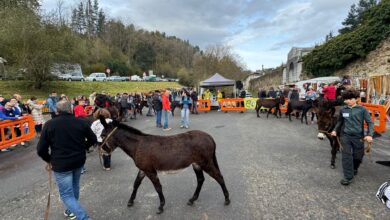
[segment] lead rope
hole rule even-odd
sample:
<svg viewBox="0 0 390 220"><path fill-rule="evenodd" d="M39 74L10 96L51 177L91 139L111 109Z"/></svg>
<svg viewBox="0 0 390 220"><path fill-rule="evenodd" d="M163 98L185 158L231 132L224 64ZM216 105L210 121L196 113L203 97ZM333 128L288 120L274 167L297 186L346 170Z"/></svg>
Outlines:
<svg viewBox="0 0 390 220"><path fill-rule="evenodd" d="M113 153L112 152L112 148L109 146L107 142L112 135L117 129L119 127L115 127L108 135L107 137L102 144L98 147L99 151L99 157L100 163L103 169L104 167L104 166L102 162L102 158L103 152L102 154L103 149L102 151L102 146L105 144L110 148L111 152L109 154Z"/></svg>
<svg viewBox="0 0 390 220"><path fill-rule="evenodd" d="M339 136L336 136L336 139L338 143L340 148L340 152L344 151L343 150L343 146L342 148L341 142ZM317 130L321 133L324 133L330 136L332 136L331 133L327 132L329 131L321 130Z"/></svg>
<svg viewBox="0 0 390 220"><path fill-rule="evenodd" d="M50 163L48 163L45 168L48 172L49 192L48 197L47 204L45 212L44 220L48 220L49 214L50 204L50 200L52 188L52 172Z"/></svg>
<svg viewBox="0 0 390 220"><path fill-rule="evenodd" d="M370 142L364 141L367 142L367 146L364 148L365 152L365 156L366 155L368 156L371 163L373 162L371 155L372 151L371 152L372 148L372 142Z"/></svg>

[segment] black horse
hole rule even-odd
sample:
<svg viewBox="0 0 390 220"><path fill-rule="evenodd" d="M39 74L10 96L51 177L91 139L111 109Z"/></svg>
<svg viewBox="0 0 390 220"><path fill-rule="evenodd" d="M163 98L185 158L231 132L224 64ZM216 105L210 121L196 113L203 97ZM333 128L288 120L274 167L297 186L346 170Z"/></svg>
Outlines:
<svg viewBox="0 0 390 220"><path fill-rule="evenodd" d="M107 152L111 153L116 147L120 147L125 153L133 159L135 164L139 170L137 177L134 183L133 191L127 205L132 206L136 197L137 190L145 176L149 178L153 184L159 196L160 204L157 214L162 213L165 204L165 200L157 173L159 171L165 171L182 169L192 165L197 178L197 186L194 194L187 204L191 205L197 200L204 181L203 170L207 173L219 183L225 196L225 205L230 204L229 193L225 185L224 179L221 173L217 162L216 153L216 145L212 137L207 133L200 131L192 131L170 136L158 136L146 134L130 126L116 122L107 124L103 117L99 118L105 129L102 133L103 142L101 146Z"/></svg>

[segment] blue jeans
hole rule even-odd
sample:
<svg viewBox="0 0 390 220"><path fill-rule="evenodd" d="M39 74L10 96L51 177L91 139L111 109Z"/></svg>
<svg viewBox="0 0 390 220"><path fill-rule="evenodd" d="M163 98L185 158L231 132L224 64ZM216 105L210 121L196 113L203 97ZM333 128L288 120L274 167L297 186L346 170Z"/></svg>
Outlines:
<svg viewBox="0 0 390 220"><path fill-rule="evenodd" d="M163 125L161 123L162 111L163 110L157 110L156 113L156 125Z"/></svg>
<svg viewBox="0 0 390 220"><path fill-rule="evenodd" d="M187 108L183 108L181 111L181 125L183 126L187 126L188 128L189 124L189 111L191 111Z"/></svg>
<svg viewBox="0 0 390 220"><path fill-rule="evenodd" d="M70 171L64 172L53 172L58 186L60 195L63 202L67 210L75 214L78 220L88 220L89 218L88 214L80 204L78 200L79 198L79 192L80 188L79 186L82 167Z"/></svg>
<svg viewBox="0 0 390 220"><path fill-rule="evenodd" d="M165 110L163 110L164 119L164 123L163 127L164 129L168 128L168 122L169 112Z"/></svg>

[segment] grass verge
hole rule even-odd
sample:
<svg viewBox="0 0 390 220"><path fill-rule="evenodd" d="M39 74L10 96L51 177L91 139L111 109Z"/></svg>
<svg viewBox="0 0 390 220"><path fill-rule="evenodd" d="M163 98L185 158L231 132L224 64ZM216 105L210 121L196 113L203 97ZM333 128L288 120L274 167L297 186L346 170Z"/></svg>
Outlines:
<svg viewBox="0 0 390 220"><path fill-rule="evenodd" d="M127 92L148 92L153 90L171 88L179 88L181 87L178 83L174 82L78 82L56 81L45 82L43 87L40 89L35 89L32 81L0 81L0 94L6 98L10 98L14 93L20 94L23 98L23 100L28 100L31 96L35 96L39 99L46 99L51 91L56 91L58 95L62 94L66 94L70 98L76 97L79 95L84 95L88 96L93 92L100 92L104 91L108 93L113 94Z"/></svg>

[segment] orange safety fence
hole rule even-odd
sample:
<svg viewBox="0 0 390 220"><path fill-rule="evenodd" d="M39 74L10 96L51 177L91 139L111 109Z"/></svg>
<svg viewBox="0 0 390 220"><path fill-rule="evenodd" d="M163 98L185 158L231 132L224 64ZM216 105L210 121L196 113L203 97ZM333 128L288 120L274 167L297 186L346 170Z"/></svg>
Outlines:
<svg viewBox="0 0 390 220"><path fill-rule="evenodd" d="M230 98L232 99L226 98L228 99L220 99L219 102L221 107L221 111L244 111L246 110L243 98Z"/></svg>
<svg viewBox="0 0 390 220"><path fill-rule="evenodd" d="M197 101L197 110L200 111L210 111L211 107L211 103L210 100L206 99L207 100L203 100L201 99Z"/></svg>
<svg viewBox="0 0 390 220"><path fill-rule="evenodd" d="M33 120L32 116L28 115L29 116L23 116L22 119L14 120L8 120L0 121L0 149L3 149L8 147L12 145L18 144L24 141L27 141L35 137L35 124ZM17 137L15 129L19 129L21 134L21 135ZM6 137L7 134L7 139Z"/></svg>
<svg viewBox="0 0 390 220"><path fill-rule="evenodd" d="M371 113L371 117L374 124L374 131L378 132L379 133L384 133L386 130L386 111L385 106L381 105L364 103L359 103L363 106ZM365 127L367 127L366 124Z"/></svg>
<svg viewBox="0 0 390 220"><path fill-rule="evenodd" d="M284 105L280 105L280 109L281 113L286 113L287 112L288 104L288 98L285 98L285 104ZM274 111L274 109L272 109L272 114Z"/></svg>

